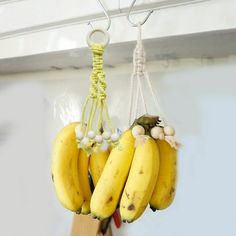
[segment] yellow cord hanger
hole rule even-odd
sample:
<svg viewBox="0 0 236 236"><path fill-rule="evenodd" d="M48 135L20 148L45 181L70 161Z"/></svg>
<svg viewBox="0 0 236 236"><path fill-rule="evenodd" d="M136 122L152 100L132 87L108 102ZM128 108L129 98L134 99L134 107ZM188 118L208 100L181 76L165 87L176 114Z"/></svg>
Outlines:
<svg viewBox="0 0 236 236"><path fill-rule="evenodd" d="M88 34L87 41L89 45L92 52L93 58L93 68L90 77L90 83L89 94L87 97L84 105L82 111L81 125L76 129L76 134L78 145L83 148L89 153L91 153L100 149L104 143L106 143L113 146L117 145L119 138L119 133L115 131L110 118L106 101L106 88L107 86L105 78L105 74L103 66L103 55L105 46L108 44L109 38L107 33L100 29L95 29ZM104 43L96 43L92 42L91 38L92 34L98 31L104 33ZM86 116L86 111L87 113L87 119Z"/></svg>

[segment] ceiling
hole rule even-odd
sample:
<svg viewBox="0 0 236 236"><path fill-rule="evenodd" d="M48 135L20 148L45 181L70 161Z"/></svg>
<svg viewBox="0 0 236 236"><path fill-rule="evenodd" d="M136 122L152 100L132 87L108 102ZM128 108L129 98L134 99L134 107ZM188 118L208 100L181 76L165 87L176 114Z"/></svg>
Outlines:
<svg viewBox="0 0 236 236"><path fill-rule="evenodd" d="M234 30L230 30L207 32L198 34L184 35L154 39L155 40L145 40L144 44L147 56L147 60L151 61L156 60L161 60L185 58L214 58L230 56L236 54L236 29ZM58 70L71 68L78 69L92 66L91 65L90 51L86 48L81 49L76 49L51 53L33 55L29 56L5 59L0 59L0 74L18 73L48 70ZM115 44L109 45L105 53L104 63L109 67L115 67L117 64L128 63L132 61L132 55L135 44L135 41L123 44Z"/></svg>

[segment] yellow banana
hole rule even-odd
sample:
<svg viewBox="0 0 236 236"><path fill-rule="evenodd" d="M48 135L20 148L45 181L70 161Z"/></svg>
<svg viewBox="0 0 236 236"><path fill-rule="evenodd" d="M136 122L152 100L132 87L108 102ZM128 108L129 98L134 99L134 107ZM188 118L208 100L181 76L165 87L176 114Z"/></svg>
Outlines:
<svg viewBox="0 0 236 236"><path fill-rule="evenodd" d="M176 162L177 164L177 153L176 149L173 148L165 141L158 140L157 143L160 153L160 166L159 173L155 187L150 202L151 209L155 211L157 209L159 210L167 208L172 202L174 198L175 194L175 190L177 171Z"/></svg>
<svg viewBox="0 0 236 236"><path fill-rule="evenodd" d="M82 191L79 180L77 167L79 152L76 142L75 128L79 123L74 122L68 125L63 128L58 134L54 142L52 153L52 160L51 167L52 177L54 184L57 196L62 205L66 208L72 211L79 213L83 202Z"/></svg>
<svg viewBox="0 0 236 236"><path fill-rule="evenodd" d="M89 164L91 176L92 176L93 183L96 187L96 185L100 177L107 160L109 155L109 151L107 150L108 151L103 151L95 152L91 154Z"/></svg>
<svg viewBox="0 0 236 236"><path fill-rule="evenodd" d="M102 219L107 218L113 214L116 209L119 200L128 174L133 157L134 151L134 138L130 130L129 130L124 133L120 139L118 146L112 149L112 150L107 161L100 178L97 183L91 199L91 211L92 215L98 218Z"/></svg>
<svg viewBox="0 0 236 236"><path fill-rule="evenodd" d="M82 214L89 214L90 212L90 207L91 193L89 180L88 173L89 175L88 168L89 158L85 150L81 149L80 148L80 152L78 160L78 174L80 182L81 182L82 192L84 200L81 211Z"/></svg>
<svg viewBox="0 0 236 236"><path fill-rule="evenodd" d="M121 219L124 221L131 222L137 219L143 213L147 206L150 200L157 179L159 167L159 153L158 148L155 141L151 137L147 136L141 136L136 142L136 148L128 178L121 198L120 205L120 209Z"/></svg>

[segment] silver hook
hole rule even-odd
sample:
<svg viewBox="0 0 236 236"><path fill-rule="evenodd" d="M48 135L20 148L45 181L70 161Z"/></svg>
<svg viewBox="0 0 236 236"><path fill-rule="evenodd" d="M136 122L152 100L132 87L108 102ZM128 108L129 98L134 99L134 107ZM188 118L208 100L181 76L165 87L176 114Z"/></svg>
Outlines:
<svg viewBox="0 0 236 236"><path fill-rule="evenodd" d="M100 5L103 10L104 13L107 19L107 25L106 30L108 31L110 29L111 23L111 19L108 13L108 12L105 7L103 3L99 0L96 1L100 4ZM93 28L92 24L91 23L90 21L88 24L89 25Z"/></svg>
<svg viewBox="0 0 236 236"><path fill-rule="evenodd" d="M137 23L133 23L130 19L130 15L134 5L136 2L136 0L133 0L133 1L128 11L127 15L127 19L133 27L138 27L139 25L143 25L148 19L153 12L153 10L150 10L147 15L144 19L143 21Z"/></svg>

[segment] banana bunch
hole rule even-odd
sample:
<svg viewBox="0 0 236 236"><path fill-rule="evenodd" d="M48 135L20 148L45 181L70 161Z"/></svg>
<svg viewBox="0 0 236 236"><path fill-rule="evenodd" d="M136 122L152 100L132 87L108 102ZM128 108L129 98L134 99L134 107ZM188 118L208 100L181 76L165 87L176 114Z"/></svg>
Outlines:
<svg viewBox="0 0 236 236"><path fill-rule="evenodd" d="M52 178L58 199L64 207L76 213L80 213L84 200L83 201L82 184L83 184L79 179L78 160L81 154L77 147L75 133L75 128L78 123L71 123L62 129L58 134L54 142L53 146L52 157L51 170Z"/></svg>
<svg viewBox="0 0 236 236"><path fill-rule="evenodd" d="M124 222L132 222L140 217L149 203L152 210L159 210L167 208L174 199L176 179L177 170L176 166L177 158L177 152L175 148L178 146L173 136L175 131L170 126L163 128L158 125L160 121L158 117L142 116L134 122L130 130L124 132L119 141L119 145L112 150L109 156L106 164L96 186L91 199L91 213L95 218L104 219L112 215L116 209L119 207L121 218Z"/></svg>
<svg viewBox="0 0 236 236"><path fill-rule="evenodd" d="M140 217L149 204L153 211L167 208L173 201L175 194L175 190L177 170L177 152L176 148L179 144L175 142L173 128L169 127L162 127L158 125L160 121L158 117L142 116L134 122L130 129L125 131L121 136L118 144L112 150L98 151L88 155L76 142L76 128L79 124L78 122L70 124L63 128L56 137L53 149L52 170L52 176L56 192L59 200L63 206L72 211L78 213L87 214L91 213L92 216L101 220L105 219L113 215L117 208L119 208L121 219L125 222L132 222ZM90 187L89 175L91 175L92 182L95 187L94 192Z"/></svg>
<svg viewBox="0 0 236 236"><path fill-rule="evenodd" d="M151 197L156 183L159 170L159 151L157 146L155 142L151 137L147 136L142 136L136 143L136 147L129 175L122 194L120 202L120 209L121 217L123 221L131 222L137 219L143 213L147 206Z"/></svg>
<svg viewBox="0 0 236 236"><path fill-rule="evenodd" d="M110 217L115 211L118 205L123 188L127 178L132 161L134 152L134 138L132 135L131 131L126 131L120 139L119 145L112 149L105 166L96 186L91 199L91 212L93 216L99 219L104 219Z"/></svg>
<svg viewBox="0 0 236 236"><path fill-rule="evenodd" d="M157 140L156 143L158 147L160 155L160 163L159 172L155 187L151 198L149 202L150 206L153 211L158 210L166 209L172 202L174 198L175 194L176 181L177 173L177 150L171 147L166 141L162 140Z"/></svg>
<svg viewBox="0 0 236 236"><path fill-rule="evenodd" d="M94 153L89 157L85 151L77 146L75 129L79 124L79 122L74 122L64 127L58 134L53 144L52 157L51 170L52 178L57 196L58 199L64 207L76 213L89 214L90 212L90 201L92 193L90 186L89 175L89 171L91 175L94 183L96 184L100 176L109 154L109 151L100 151Z"/></svg>

